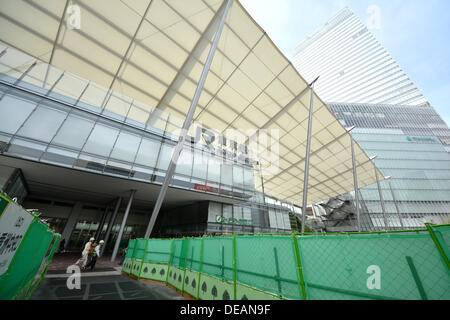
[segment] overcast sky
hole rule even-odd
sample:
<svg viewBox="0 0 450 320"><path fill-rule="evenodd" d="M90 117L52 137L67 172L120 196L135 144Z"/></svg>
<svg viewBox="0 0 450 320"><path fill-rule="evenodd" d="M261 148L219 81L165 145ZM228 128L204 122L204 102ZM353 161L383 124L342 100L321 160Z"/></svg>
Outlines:
<svg viewBox="0 0 450 320"><path fill-rule="evenodd" d="M241 2L253 17L269 35L274 42L288 58L292 59L292 49L305 38L330 19L341 9L347 6L366 24L370 24L375 26L371 31L377 39L387 50L435 108L444 120L450 126L450 20L448 16L450 12L450 1L446 0L241 0ZM374 6L380 12L378 23L373 24L373 10Z"/></svg>

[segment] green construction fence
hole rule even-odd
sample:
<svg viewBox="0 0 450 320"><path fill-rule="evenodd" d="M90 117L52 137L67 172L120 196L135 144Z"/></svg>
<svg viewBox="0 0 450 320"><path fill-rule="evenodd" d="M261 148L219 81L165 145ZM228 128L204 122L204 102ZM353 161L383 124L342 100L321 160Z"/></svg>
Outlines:
<svg viewBox="0 0 450 320"><path fill-rule="evenodd" d="M25 299L29 299L41 282L46 273L55 252L59 245L61 235L50 229L49 225L45 223L38 218L39 212L30 213L12 200L4 193L0 191L0 203L4 203L0 207L0 227L7 227L2 219L9 210L14 210L14 214L18 212L24 217L30 216L31 221L22 238L7 268L7 271L0 276L0 300ZM6 242L2 241L0 247L3 246L9 246ZM0 233L0 237L4 236Z"/></svg>
<svg viewBox="0 0 450 320"><path fill-rule="evenodd" d="M122 271L136 279L146 279L162 282L175 288L181 293L200 300L268 300L273 299L292 300L450 300L450 265L448 260L450 249L450 225L434 226L427 224L425 229L418 230L365 233L311 234L268 234L256 235L236 234L231 236L173 239L140 239L130 240Z"/></svg>

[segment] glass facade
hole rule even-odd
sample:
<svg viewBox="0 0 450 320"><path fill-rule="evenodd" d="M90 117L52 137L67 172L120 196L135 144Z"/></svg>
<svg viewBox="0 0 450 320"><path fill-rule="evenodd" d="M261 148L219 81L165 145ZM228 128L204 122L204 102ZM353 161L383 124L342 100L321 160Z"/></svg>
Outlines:
<svg viewBox="0 0 450 320"><path fill-rule="evenodd" d="M293 63L307 81L313 81L319 74L321 78L314 87L322 99L346 128L356 127L351 132L353 137L369 156L377 156L375 163L385 176L390 176L392 181L382 181L380 185L390 228L415 228L424 228L424 222L441 223L449 223L450 209L450 129L399 65L362 22L349 8L345 8L303 41L293 51ZM378 187L374 184L360 190L361 206L364 214L361 218L362 228L368 230L382 230L386 228Z"/></svg>
<svg viewBox="0 0 450 320"><path fill-rule="evenodd" d="M25 57L9 47L7 54L0 57L0 112L2 116L0 127L1 154L48 164L155 184L162 184L177 141L183 121L175 116L124 96L46 64L31 65L26 72L7 60L15 55L14 64L25 63ZM252 159L249 150L237 148L233 141L224 144L224 139L216 139L212 144L198 139L198 131L190 130L191 139L185 144L170 186L179 188L212 194L241 201L243 205L221 205L220 213L211 220L196 220L195 230L218 234L233 232L278 232L292 230L287 217L294 208L279 201L273 206L266 203L262 191L262 181L258 162ZM98 221L79 220L70 241L81 241L98 226ZM48 68L49 79L36 79L33 68ZM189 231L177 226L175 234ZM201 224L208 227L198 229ZM206 130L195 128L202 133ZM210 208L211 212L218 209Z"/></svg>
<svg viewBox="0 0 450 320"><path fill-rule="evenodd" d="M30 90L25 91L18 87L10 87L0 82L0 95L4 96L0 103L0 112L4 116L0 130L0 140L7 144L3 154L41 162L101 173L136 180L158 183L162 183L176 143L167 132L160 132L150 129L138 129L122 121L110 118L100 113L89 112L76 105L69 105L40 97ZM249 164L227 161L220 154L216 154L204 145L199 143L186 145L179 160L172 185L194 190L214 193L226 196L247 199L255 193L253 166ZM29 85L29 89L37 89Z"/></svg>
<svg viewBox="0 0 450 320"><path fill-rule="evenodd" d="M316 83L315 89L325 102L342 102L380 104L408 105L415 106L427 103L426 99L421 92L397 63L363 23L349 8L345 8L297 46L294 50L292 59L295 66L300 70L307 81L312 81L320 74L321 80Z"/></svg>
<svg viewBox="0 0 450 320"><path fill-rule="evenodd" d="M403 221L404 228L414 228L423 227L425 222L430 222L438 224L445 224L450 222L450 155L445 148L442 140L450 136L450 130L442 128L445 124L435 112L433 108L424 106L416 107L389 106L383 105L329 104L330 108L344 125L348 127L357 126L352 131L352 135L369 156L377 156L375 163L385 176L390 176L392 189L396 202L394 200L388 180L380 183L390 228L400 228ZM376 184L361 189L360 193L363 210L368 216L362 221L367 229L384 229L384 222L378 189ZM402 221L398 218L396 203L402 215Z"/></svg>

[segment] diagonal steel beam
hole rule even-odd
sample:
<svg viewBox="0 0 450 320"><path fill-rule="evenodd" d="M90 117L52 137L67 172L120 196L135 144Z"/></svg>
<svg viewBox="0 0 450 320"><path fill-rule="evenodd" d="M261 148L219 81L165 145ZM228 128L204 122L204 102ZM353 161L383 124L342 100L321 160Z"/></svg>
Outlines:
<svg viewBox="0 0 450 320"><path fill-rule="evenodd" d="M59 37L62 27L65 15L69 4L69 0L66 0L66 3L62 12L58 27L57 33L54 40L50 58L48 63L47 68L46 74L44 80L44 88L47 81L47 80L51 64L52 64L56 48Z"/></svg>
<svg viewBox="0 0 450 320"><path fill-rule="evenodd" d="M210 49L210 51L201 76L193 99L184 123L179 141L173 153L171 161L170 161L162 187L155 205L153 211L150 221L145 234L145 238L150 237L152 232L166 193L175 171L178 160L181 153L187 137L187 134L191 125L194 114L210 69L223 29L230 7L234 0L224 0L224 4L226 1L226 6L215 36L213 44Z"/></svg>

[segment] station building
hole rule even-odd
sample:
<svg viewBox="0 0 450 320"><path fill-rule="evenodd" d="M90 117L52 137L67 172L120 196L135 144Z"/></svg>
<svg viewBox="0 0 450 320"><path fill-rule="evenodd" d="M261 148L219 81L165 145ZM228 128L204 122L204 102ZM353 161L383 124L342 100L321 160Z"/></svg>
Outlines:
<svg viewBox="0 0 450 320"><path fill-rule="evenodd" d="M0 15L0 188L29 209L36 209L66 240L66 250L78 250L90 235L106 240L108 250L121 241L144 236L177 146L182 142L182 150L151 237L167 237L230 234L235 233L276 233L298 231L297 217L302 207L355 190L355 177L360 188L384 178L372 161L314 91L312 83L307 83L238 1L193 0L189 1L142 0L100 1L3 2ZM183 124L192 107L195 112L185 140L181 140Z"/></svg>

